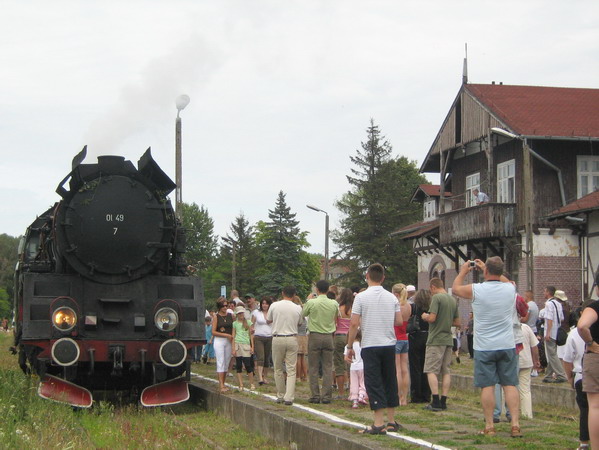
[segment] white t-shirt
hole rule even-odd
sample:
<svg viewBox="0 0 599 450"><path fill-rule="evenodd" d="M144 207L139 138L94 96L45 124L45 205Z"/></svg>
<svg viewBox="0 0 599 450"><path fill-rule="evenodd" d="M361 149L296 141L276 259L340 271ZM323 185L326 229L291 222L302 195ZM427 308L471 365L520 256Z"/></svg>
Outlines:
<svg viewBox="0 0 599 450"><path fill-rule="evenodd" d="M287 300L281 300L273 303L270 307L267 314L267 319L271 321L272 335L298 335L298 324L303 322L302 308L291 301Z"/></svg>
<svg viewBox="0 0 599 450"><path fill-rule="evenodd" d="M361 349L360 342L354 340L353 344L354 356L351 363L350 367L350 371L360 370L364 369L363 361L361 357ZM343 355L347 355L348 351L347 347L346 347Z"/></svg>
<svg viewBox="0 0 599 450"><path fill-rule="evenodd" d="M523 347L519 354L519 369L527 369L532 368L534 364L533 364L531 348L537 346L539 342L531 328L526 324L522 324L521 329L523 337Z"/></svg>
<svg viewBox="0 0 599 450"><path fill-rule="evenodd" d="M575 375L574 381L575 383L582 378L582 361L585 350L585 344L583 340L580 336L576 327L574 327L569 333L566 343L564 346L564 351L563 360L573 364L573 371Z"/></svg>
<svg viewBox="0 0 599 450"><path fill-rule="evenodd" d="M391 346L396 344L396 338L394 330L395 317L395 313L400 311L400 306L396 297L390 292L386 290L381 286L371 286L366 290L356 295L352 309L352 313L361 316L361 329L362 335L361 348Z"/></svg>

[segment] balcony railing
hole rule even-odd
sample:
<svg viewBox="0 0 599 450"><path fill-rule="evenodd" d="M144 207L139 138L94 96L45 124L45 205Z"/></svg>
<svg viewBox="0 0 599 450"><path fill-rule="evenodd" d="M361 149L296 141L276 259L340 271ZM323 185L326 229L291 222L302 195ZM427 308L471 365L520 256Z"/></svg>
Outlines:
<svg viewBox="0 0 599 450"><path fill-rule="evenodd" d="M456 210L439 215L440 226L439 235L440 244L459 243L486 238L503 237L515 236L516 232L516 205L512 203L487 203L482 205Z"/></svg>

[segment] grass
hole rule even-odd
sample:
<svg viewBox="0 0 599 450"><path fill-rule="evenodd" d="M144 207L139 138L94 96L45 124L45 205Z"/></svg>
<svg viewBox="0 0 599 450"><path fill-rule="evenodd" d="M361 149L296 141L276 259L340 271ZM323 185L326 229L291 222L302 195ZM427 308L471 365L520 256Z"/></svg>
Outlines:
<svg viewBox="0 0 599 450"><path fill-rule="evenodd" d="M189 403L164 408L143 408L133 405L118 407L106 402L97 402L92 409L75 411L69 406L41 399L36 392L38 380L33 376L25 376L17 365L17 358L7 351L13 336L0 332L0 418L0 440L2 448L33 449L134 449L162 448L167 449L257 448L274 449L279 447L255 433L249 433L236 426L233 418L220 416L214 413L202 410L198 407Z"/></svg>
<svg viewBox="0 0 599 450"><path fill-rule="evenodd" d="M521 419L521 425L524 435L523 439L514 439L510 437L510 423L502 422L496 425L497 436L491 438L478 436L478 432L484 427L479 393L451 388L447 411L435 413L423 410L422 404L411 404L396 410L396 419L406 427L403 434L448 447L464 449L486 448L551 449L576 448L578 444L578 411L568 407L558 407L543 405L533 405L535 419ZM340 416L349 420L367 425L372 423L372 413L368 408L352 409L349 402L341 400L335 401L329 405L314 405L307 402L310 395L308 383L297 383L295 403L300 404ZM370 436L366 439L374 439L378 445L390 448L413 448L413 444L383 436ZM452 372L472 376L472 363L466 355L462 357L462 364L452 366ZM215 365L193 364L193 371L215 379ZM275 393L274 383L257 388L259 392L271 394ZM322 418L316 418L309 413L301 413L302 418L322 423ZM356 429L346 428L349 433L357 433ZM272 371L268 378L272 382ZM290 410L289 415L296 417ZM263 402L271 402L265 398Z"/></svg>

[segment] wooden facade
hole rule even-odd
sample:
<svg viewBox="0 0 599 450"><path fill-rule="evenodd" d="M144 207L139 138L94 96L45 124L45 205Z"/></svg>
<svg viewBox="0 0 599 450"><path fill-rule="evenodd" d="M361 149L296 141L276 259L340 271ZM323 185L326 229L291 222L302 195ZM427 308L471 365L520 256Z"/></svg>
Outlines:
<svg viewBox="0 0 599 450"><path fill-rule="evenodd" d="M599 90L492 85L472 85L464 84L455 99L421 167L421 172L440 173L440 192L437 228L421 226L421 233L408 226L405 239L414 239L414 251L425 259L435 252L445 258L455 271L463 260L500 255L514 278L520 277L527 286L532 287L534 280L552 279L551 268L542 265L562 257L564 264L571 264L580 228L573 226L564 217L548 219L551 212L576 199L578 194L578 156L583 155L599 155ZM513 161L514 171L511 202L498 198L498 166ZM480 190L490 195L490 203L476 206L468 205L466 179L475 173L480 176ZM449 198L443 195L447 191L453 192Z"/></svg>

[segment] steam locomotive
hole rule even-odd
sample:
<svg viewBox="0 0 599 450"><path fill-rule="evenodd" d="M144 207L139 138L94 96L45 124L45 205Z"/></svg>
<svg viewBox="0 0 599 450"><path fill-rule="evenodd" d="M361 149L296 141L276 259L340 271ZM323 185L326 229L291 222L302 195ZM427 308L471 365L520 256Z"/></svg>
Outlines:
<svg viewBox="0 0 599 450"><path fill-rule="evenodd" d="M189 399L190 358L188 350L206 341L203 324L204 302L201 280L194 276L187 276L184 258L185 235L167 196L176 186L154 161L148 148L136 166L119 156L100 156L96 164L83 164L87 148L73 159L71 172L61 181L56 191L62 199L38 217L27 230L20 244L15 280L15 303L16 325L14 350L18 352L19 364L26 373L35 372L40 377L39 396L83 408L93 404L93 392L129 392L146 407L178 403Z"/></svg>

